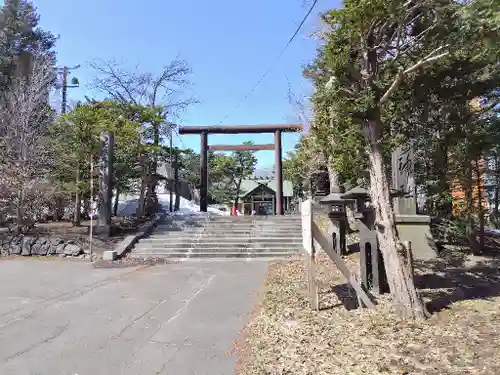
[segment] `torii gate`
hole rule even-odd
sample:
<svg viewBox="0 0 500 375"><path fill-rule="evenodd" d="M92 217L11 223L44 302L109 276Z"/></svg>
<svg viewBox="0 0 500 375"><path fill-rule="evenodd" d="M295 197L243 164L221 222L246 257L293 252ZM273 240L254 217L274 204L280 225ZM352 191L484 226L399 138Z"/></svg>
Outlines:
<svg viewBox="0 0 500 375"><path fill-rule="evenodd" d="M207 212L208 202L207 203L208 187L208 150L219 151L242 151L275 150L275 167L276 191L276 215L283 215L283 188L282 155L282 140L281 136L282 132L297 132L303 130L303 126L299 124L283 124L281 125L241 125L219 126L183 126L179 128L179 134L199 134L201 142L200 149L200 211ZM208 134L264 134L266 133L274 133L274 144L248 145L220 145L208 146Z"/></svg>

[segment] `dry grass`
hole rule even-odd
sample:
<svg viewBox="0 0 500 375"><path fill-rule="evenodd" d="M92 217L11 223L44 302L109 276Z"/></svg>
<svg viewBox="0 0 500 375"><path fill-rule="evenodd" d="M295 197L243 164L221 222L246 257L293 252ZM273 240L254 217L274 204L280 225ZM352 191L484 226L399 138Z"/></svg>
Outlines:
<svg viewBox="0 0 500 375"><path fill-rule="evenodd" d="M417 282L425 299L435 312L431 318L424 322L409 322L398 319L387 295L380 299L377 309L372 311L365 309L347 310L345 306L356 304L355 298L331 260L320 254L318 280L322 310L318 313L311 311L308 304L306 271L304 261L292 261L272 264L263 290L260 308L253 316L245 331L241 350L246 354L247 360L238 371L243 375L326 374L331 375L368 374L446 375L478 374L491 375L500 374L500 302L498 262L479 258L437 262L417 265ZM357 255L352 255L345 259L351 269L357 269Z"/></svg>

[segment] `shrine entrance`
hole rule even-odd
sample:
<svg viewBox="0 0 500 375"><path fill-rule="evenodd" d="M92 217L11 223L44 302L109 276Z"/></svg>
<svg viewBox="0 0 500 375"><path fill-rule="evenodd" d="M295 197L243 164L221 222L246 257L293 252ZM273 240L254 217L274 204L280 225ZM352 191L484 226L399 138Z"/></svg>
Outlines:
<svg viewBox="0 0 500 375"><path fill-rule="evenodd" d="M244 151L275 150L275 167L276 191L276 196L274 204L274 210L276 215L283 215L283 182L282 159L282 132L297 132L303 130L303 126L299 124L286 124L284 125L241 125L219 126L183 126L179 128L179 135L190 134L199 134L201 142L200 147L200 211L207 212L208 204L208 150L217 151ZM220 145L208 146L208 134L265 134L268 133L274 133L274 144L247 145ZM266 201L267 206L270 204Z"/></svg>

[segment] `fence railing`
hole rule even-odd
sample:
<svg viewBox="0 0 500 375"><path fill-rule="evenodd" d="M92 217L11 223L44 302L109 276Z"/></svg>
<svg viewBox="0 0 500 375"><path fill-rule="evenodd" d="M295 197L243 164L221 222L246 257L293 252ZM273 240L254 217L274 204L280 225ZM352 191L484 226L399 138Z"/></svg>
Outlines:
<svg viewBox="0 0 500 375"><path fill-rule="evenodd" d="M328 239L314 221L313 202L312 200L305 200L301 205L303 247L306 258L308 274L308 288L312 309L319 311L319 291L316 279L316 257L318 249L315 248L315 242L323 249L328 256L335 264L346 280L355 291L361 306L372 308L376 305L362 287L360 283L349 269L339 254L335 251L333 242Z"/></svg>

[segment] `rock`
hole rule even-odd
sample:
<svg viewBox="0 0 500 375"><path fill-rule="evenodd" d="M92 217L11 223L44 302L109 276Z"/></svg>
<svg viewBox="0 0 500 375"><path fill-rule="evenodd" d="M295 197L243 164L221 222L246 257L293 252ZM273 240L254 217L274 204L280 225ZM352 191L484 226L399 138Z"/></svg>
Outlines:
<svg viewBox="0 0 500 375"><path fill-rule="evenodd" d="M43 237L41 237L36 240L36 242L32 245L31 250L31 254L34 255L46 255L47 253L47 248L44 248L47 242L48 242L47 238Z"/></svg>
<svg viewBox="0 0 500 375"><path fill-rule="evenodd" d="M47 239L45 243L43 243L39 250L39 254L42 255L50 255L50 250L51 244L49 239Z"/></svg>
<svg viewBox="0 0 500 375"><path fill-rule="evenodd" d="M104 251L103 254L103 260L105 260L114 261L117 257L117 252L115 251Z"/></svg>
<svg viewBox="0 0 500 375"><path fill-rule="evenodd" d="M0 244L0 255L4 256L9 255L10 245L11 237L7 237L3 238Z"/></svg>
<svg viewBox="0 0 500 375"><path fill-rule="evenodd" d="M57 253L57 246L53 246L49 241L49 244L47 252L47 256L56 255Z"/></svg>
<svg viewBox="0 0 500 375"><path fill-rule="evenodd" d="M77 256L81 254L82 253L82 249L79 245L71 243L69 243L65 245L63 252L64 254L72 256Z"/></svg>
<svg viewBox="0 0 500 375"><path fill-rule="evenodd" d="M35 237L31 237L27 236L23 238L22 245L22 255L25 256L30 256L31 254L31 249L34 243L36 242L36 238Z"/></svg>
<svg viewBox="0 0 500 375"><path fill-rule="evenodd" d="M44 237L38 237L31 235L16 234L18 235L8 235L0 238L0 256L13 255L34 256L38 255L42 256L49 255L58 255L62 258L68 256L79 257L83 259L88 250L84 244L80 244L73 240L67 241L59 237L54 237L47 235Z"/></svg>
<svg viewBox="0 0 500 375"><path fill-rule="evenodd" d="M56 246L55 245L55 250L54 254L64 254L64 249L66 245L63 243L61 243Z"/></svg>
<svg viewBox="0 0 500 375"><path fill-rule="evenodd" d="M11 241L9 245L10 250L10 254L15 255L20 255L22 252L22 246L23 236L21 235L17 235L13 236Z"/></svg>
<svg viewBox="0 0 500 375"><path fill-rule="evenodd" d="M58 237L51 237L50 240L51 245L56 246L64 242L64 240Z"/></svg>

